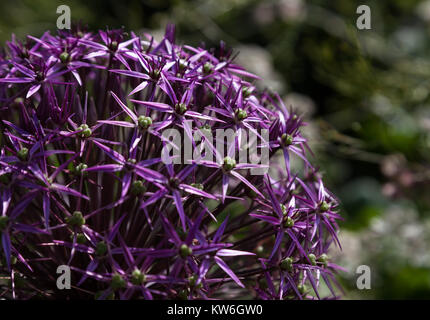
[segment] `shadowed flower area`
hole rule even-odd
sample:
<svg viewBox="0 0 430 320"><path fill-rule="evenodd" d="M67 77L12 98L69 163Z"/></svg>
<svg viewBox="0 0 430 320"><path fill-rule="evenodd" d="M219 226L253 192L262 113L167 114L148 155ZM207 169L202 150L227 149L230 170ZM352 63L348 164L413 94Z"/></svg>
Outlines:
<svg viewBox="0 0 430 320"><path fill-rule="evenodd" d="M117 30L89 32L79 27L53 35L47 31L39 38L30 35L21 41L13 37L0 57L0 196L1 272L0 295L5 298L138 299L203 299L216 298L303 299L338 298L341 290L334 274L342 268L331 261L327 251L341 245L338 239L338 200L324 185L321 175L308 158L310 149L300 130L307 124L292 108L287 108L277 93L255 87L256 76L235 63L233 52L222 42L214 49L175 44L175 27L168 25L164 36L158 42L149 34L138 35ZM269 148L271 171L255 176L251 169L265 169L267 164L243 163L232 149L239 150L243 136L235 135L231 143L220 141L228 154L225 158L207 137L220 129L245 130L256 133L264 129L268 131L268 141L259 135L258 149ZM180 148L162 135L164 129L179 129L182 139L189 138L193 147L213 156L213 161L198 158L193 161L168 163L161 156L164 147ZM70 266L72 273L72 290L56 289L57 269L60 265Z"/></svg>

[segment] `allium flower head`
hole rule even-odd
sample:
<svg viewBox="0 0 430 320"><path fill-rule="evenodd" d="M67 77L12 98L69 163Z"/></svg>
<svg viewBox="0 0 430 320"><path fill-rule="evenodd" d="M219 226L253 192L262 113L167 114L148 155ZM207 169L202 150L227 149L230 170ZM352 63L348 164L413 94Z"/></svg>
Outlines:
<svg viewBox="0 0 430 320"><path fill-rule="evenodd" d="M25 299L33 297L95 299L204 299L219 298L306 299L323 298L318 291L321 282L325 282L333 297L337 297L335 273L339 267L330 261L328 250L333 243L340 246L337 236L337 200L324 186L321 176L308 160L309 148L300 130L305 124L299 115L286 108L277 94L256 88L257 77L237 65L223 42L215 51L176 44L174 27L169 25L162 40L158 43L149 35L124 34L122 30L100 31L96 33L74 30L54 36L47 32L40 38L28 36L24 44L13 38L0 58L0 233L1 237L0 268L0 293L1 297ZM269 149L270 164L241 161L236 151L248 137L243 132L256 136L258 150ZM182 141L189 140L193 150L199 150L200 157L178 161L174 152L163 158L163 151L168 145L171 151L183 148ZM57 268L63 264L72 270L72 290L60 290L56 288ZM232 141L220 140L226 154L221 153L209 136L230 128L235 134ZM181 134L179 142L166 138L164 131L176 128ZM253 174L252 169L272 168L264 174ZM298 159L302 166L291 166L290 157Z"/></svg>

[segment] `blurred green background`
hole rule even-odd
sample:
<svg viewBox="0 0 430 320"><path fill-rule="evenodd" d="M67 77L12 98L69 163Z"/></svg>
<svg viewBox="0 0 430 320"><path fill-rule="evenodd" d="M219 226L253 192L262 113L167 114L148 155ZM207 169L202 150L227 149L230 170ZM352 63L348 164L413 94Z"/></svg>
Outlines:
<svg viewBox="0 0 430 320"><path fill-rule="evenodd" d="M430 298L430 50L430 0L355 1L343 0L250 0L164 1L156 0L138 1L96 0L54 1L34 0L2 1L0 5L0 40L3 45L14 32L21 40L28 34L40 36L46 29L56 33L57 6L64 4L71 6L72 21L82 21L90 29L123 27L137 32L148 31L160 37L167 22L176 23L179 42L197 45L213 46L223 40L240 53L237 61L265 79L264 85L279 92L285 101L303 114L309 123L305 133L310 139L316 155L315 163L320 164L328 185L340 198L345 219L341 226L342 252L333 251L332 257L350 271L341 275L347 299L371 299ZM355 283L357 276L355 270L360 265L369 265L372 272L372 290L357 290ZM356 27L357 7L362 4L370 5L372 15L372 29L359 31Z"/></svg>

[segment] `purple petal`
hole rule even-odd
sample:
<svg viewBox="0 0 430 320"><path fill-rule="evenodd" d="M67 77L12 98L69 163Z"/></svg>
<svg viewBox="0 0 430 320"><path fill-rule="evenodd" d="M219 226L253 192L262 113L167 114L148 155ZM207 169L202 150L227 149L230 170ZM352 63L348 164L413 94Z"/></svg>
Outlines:
<svg viewBox="0 0 430 320"><path fill-rule="evenodd" d="M27 100L29 98L39 90L41 86L41 84L38 84L31 86L26 96Z"/></svg>
<svg viewBox="0 0 430 320"><path fill-rule="evenodd" d="M128 116L129 116L136 124L138 119L136 115L123 103L113 91L110 91L110 92L119 105Z"/></svg>
<svg viewBox="0 0 430 320"><path fill-rule="evenodd" d="M179 191L175 190L173 190L173 194L174 200L181 222L183 230L186 230L186 227L185 214L183 206L181 197Z"/></svg>
<svg viewBox="0 0 430 320"><path fill-rule="evenodd" d="M219 256L223 256L227 257L236 256L253 255L254 256L256 254L249 252L237 250L227 249L222 249L218 251L217 251L216 255Z"/></svg>
<svg viewBox="0 0 430 320"><path fill-rule="evenodd" d="M208 193L196 188L189 185L183 184L182 183L179 187L183 190L189 193L191 193L200 196L216 200L218 199L214 196Z"/></svg>
<svg viewBox="0 0 430 320"><path fill-rule="evenodd" d="M235 171L230 171L230 175L231 174L235 177L242 181L244 183L256 193L261 197L264 198L263 194L256 188L245 178L237 172Z"/></svg>
<svg viewBox="0 0 430 320"><path fill-rule="evenodd" d="M10 266L11 250L11 243L10 238L8 233L4 232L2 232L2 244L6 261L8 269L10 270Z"/></svg>
<svg viewBox="0 0 430 320"><path fill-rule="evenodd" d="M86 196L73 189L60 185L56 183L52 183L54 184L51 184L51 188L61 193L65 193L71 195L85 199L89 201L89 198Z"/></svg>
<svg viewBox="0 0 430 320"><path fill-rule="evenodd" d="M129 100L133 102L134 103L139 104L155 110L167 112L173 112L172 107L166 104L157 102L143 101L132 99Z"/></svg>
<svg viewBox="0 0 430 320"><path fill-rule="evenodd" d="M240 287L245 288L245 287L241 281L239 279L234 273L222 259L216 256L214 258L219 267L227 273L231 278L233 280L237 283Z"/></svg>
<svg viewBox="0 0 430 320"><path fill-rule="evenodd" d="M115 172L120 171L122 170L124 166L123 165L115 164L108 164L104 165L101 165L88 168L82 171L89 172L95 171L102 172Z"/></svg>
<svg viewBox="0 0 430 320"><path fill-rule="evenodd" d="M102 144L96 140L92 140L93 142L94 143L101 149L112 159L120 163L125 163L126 161L124 157L122 155L108 147Z"/></svg>

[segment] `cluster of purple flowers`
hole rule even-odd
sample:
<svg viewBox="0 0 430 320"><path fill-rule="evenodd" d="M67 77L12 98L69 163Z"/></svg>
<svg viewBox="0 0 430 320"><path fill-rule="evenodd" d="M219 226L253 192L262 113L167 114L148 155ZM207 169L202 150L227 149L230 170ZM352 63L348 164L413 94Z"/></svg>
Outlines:
<svg viewBox="0 0 430 320"><path fill-rule="evenodd" d="M337 297L335 273L340 267L331 262L327 254L332 242L340 246L337 237L337 200L324 186L321 176L306 158L310 150L300 131L304 124L300 116L286 107L276 93L254 87L257 77L234 63L232 53L223 43L213 50L175 44L174 26L168 26L164 38L158 43L149 35L125 34L123 30L87 32L78 28L52 36L48 31L40 38L28 36L24 43L12 38L0 55L0 297L24 299L35 297L43 298L198 299L225 298L292 299L324 298L319 292L320 283L325 283L329 297ZM272 175L251 175L249 170L263 165L237 163L234 157L216 157L216 161L197 161L181 164L167 164L161 160L161 150L168 143L161 133L167 128L179 128L192 140L196 131L214 132L219 129L269 130L269 141L262 142L270 151ZM71 266L73 287L69 290L56 289L57 269L61 265ZM290 155L303 162L299 173L290 168ZM203 138L192 143L197 148L209 143ZM285 166L275 162L278 153L285 158ZM191 121L192 129L184 125L185 121ZM212 145L206 145L211 152L216 152Z"/></svg>

